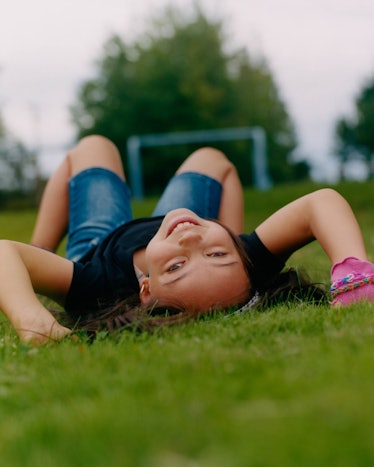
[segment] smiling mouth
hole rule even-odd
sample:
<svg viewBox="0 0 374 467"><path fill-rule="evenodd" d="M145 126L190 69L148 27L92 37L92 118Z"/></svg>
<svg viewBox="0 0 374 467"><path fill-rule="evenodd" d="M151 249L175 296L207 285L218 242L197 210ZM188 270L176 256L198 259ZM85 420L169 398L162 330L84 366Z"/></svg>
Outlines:
<svg viewBox="0 0 374 467"><path fill-rule="evenodd" d="M174 231L184 230L189 228L192 226L199 226L200 224L194 219L190 217L185 217L177 219L173 222L172 222L168 229L167 233L167 237L171 235Z"/></svg>

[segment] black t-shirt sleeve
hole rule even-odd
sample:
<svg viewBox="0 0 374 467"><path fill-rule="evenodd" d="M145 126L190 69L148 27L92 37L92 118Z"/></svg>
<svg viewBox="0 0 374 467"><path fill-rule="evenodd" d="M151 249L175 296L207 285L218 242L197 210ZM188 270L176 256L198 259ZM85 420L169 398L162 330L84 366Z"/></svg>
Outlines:
<svg viewBox="0 0 374 467"><path fill-rule="evenodd" d="M81 315L94 314L99 311L114 305L118 300L132 295L138 292L138 283L135 276L130 275L127 270L122 270L117 266L117 272L108 278L101 263L92 261L83 264L78 262L74 264L73 280L65 302L65 309L71 316L76 317ZM112 265L111 273L114 269L114 265Z"/></svg>
<svg viewBox="0 0 374 467"><path fill-rule="evenodd" d="M252 279L257 290L261 291L266 288L266 284L274 278L283 268L285 264L280 258L270 252L262 242L254 230L251 234L241 234L240 237L247 253L253 265L254 271L254 276Z"/></svg>
<svg viewBox="0 0 374 467"><path fill-rule="evenodd" d="M157 231L162 221L163 216L151 218L137 219L121 226L113 232L88 254L78 262L75 263L72 281L65 303L65 309L71 316L78 316L98 313L103 310L112 306L119 301L139 293L139 284L134 270L133 255L137 249L145 247Z"/></svg>

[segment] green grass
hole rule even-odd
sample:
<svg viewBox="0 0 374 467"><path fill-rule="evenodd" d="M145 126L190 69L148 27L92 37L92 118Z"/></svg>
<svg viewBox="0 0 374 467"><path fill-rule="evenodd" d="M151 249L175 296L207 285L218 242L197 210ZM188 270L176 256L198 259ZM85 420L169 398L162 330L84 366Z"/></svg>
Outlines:
<svg viewBox="0 0 374 467"><path fill-rule="evenodd" d="M266 312L226 318L219 315L171 329L161 330L153 335L124 333L117 339L101 337L93 344L66 341L34 349L20 344L16 336L4 320L0 324L0 465L25 467L74 466L206 467L289 466L374 466L374 304L360 304L339 310L305 305L275 308ZM316 187L300 185L279 187L265 194L246 190L246 223L249 230L277 207ZM374 260L374 220L372 202L372 183L340 185L339 190L351 201L363 228L370 257ZM0 213L2 236L28 241L35 212ZM305 267L313 278L328 281L329 263L317 245L311 245L295 256L293 264ZM154 203L154 199L134 206L137 215L148 214Z"/></svg>

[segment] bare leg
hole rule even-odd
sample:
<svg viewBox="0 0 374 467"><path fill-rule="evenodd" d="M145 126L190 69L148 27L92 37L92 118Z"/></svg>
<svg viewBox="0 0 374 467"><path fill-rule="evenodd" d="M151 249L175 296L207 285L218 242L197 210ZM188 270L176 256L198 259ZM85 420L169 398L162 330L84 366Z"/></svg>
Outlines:
<svg viewBox="0 0 374 467"><path fill-rule="evenodd" d="M119 153L115 145L105 138L100 136L90 136L81 140L67 155L59 167L49 180L43 194L36 222L32 236L31 243L37 246L55 251L66 233L68 225L69 200L68 193L68 182L70 178L85 169L92 167L103 167L113 171L125 180L125 177Z"/></svg>
<svg viewBox="0 0 374 467"><path fill-rule="evenodd" d="M190 171L202 173L218 180L222 185L222 196L218 220L228 226L234 233L238 234L243 232L243 208L244 204L243 199L242 187L235 167L222 152L213 148L205 147L194 152L185 160L177 171L177 174Z"/></svg>
<svg viewBox="0 0 374 467"><path fill-rule="evenodd" d="M68 220L68 187L67 183L70 176L70 164L67 156L56 171L49 180L44 190L39 209L38 214L31 239L32 244L52 251L56 250L66 231Z"/></svg>

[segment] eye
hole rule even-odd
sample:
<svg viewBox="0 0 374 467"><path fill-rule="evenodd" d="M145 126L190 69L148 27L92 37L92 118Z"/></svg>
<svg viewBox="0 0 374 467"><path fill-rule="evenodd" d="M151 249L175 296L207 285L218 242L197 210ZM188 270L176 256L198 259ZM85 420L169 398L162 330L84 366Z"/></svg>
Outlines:
<svg viewBox="0 0 374 467"><path fill-rule="evenodd" d="M167 270L167 272L173 272L177 270L183 266L183 262L179 262L177 263L176 263L170 266Z"/></svg>
<svg viewBox="0 0 374 467"><path fill-rule="evenodd" d="M221 257L226 255L226 253L224 252L212 252L214 253L209 253L208 256L211 257Z"/></svg>

